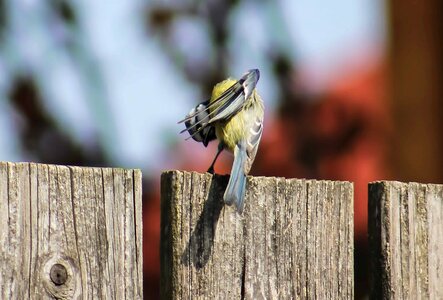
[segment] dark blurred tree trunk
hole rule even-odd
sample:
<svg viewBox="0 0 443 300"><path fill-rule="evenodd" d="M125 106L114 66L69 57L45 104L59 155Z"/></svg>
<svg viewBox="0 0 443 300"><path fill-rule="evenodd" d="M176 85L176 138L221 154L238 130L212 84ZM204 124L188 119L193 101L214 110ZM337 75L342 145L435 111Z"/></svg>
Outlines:
<svg viewBox="0 0 443 300"><path fill-rule="evenodd" d="M431 182L443 182L443 55L443 37L441 33L443 28L443 4L441 0L425 0L421 1L409 0L389 0L388 4L389 56L392 110L395 129L391 156L394 170L394 176L397 180Z"/></svg>

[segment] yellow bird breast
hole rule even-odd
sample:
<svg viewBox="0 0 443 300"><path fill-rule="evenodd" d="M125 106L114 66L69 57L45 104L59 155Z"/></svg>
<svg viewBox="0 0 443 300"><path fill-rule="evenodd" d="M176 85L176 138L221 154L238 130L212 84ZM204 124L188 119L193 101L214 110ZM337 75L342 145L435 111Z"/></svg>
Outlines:
<svg viewBox="0 0 443 300"><path fill-rule="evenodd" d="M245 130L244 117L245 112L246 111L242 110L225 122L218 121L214 124L216 132L217 139L222 142L227 150L233 152L236 145L246 134ZM221 96L221 94L237 82L237 81L231 78L229 78L217 84L213 89L210 101L211 103ZM219 106L217 106L212 109L215 109Z"/></svg>
<svg viewBox="0 0 443 300"><path fill-rule="evenodd" d="M243 117L244 111L240 111L239 113L234 116L228 121L223 123L221 122L215 126L216 130L216 135L220 142L222 141L226 148L231 152L233 152L236 145L245 135L245 127L243 123L244 119Z"/></svg>

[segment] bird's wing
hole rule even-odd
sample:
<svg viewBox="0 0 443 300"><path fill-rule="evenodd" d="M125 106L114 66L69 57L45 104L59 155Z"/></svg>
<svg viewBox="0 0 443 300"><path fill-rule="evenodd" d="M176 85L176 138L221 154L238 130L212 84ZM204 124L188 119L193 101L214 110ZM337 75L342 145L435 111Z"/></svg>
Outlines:
<svg viewBox="0 0 443 300"><path fill-rule="evenodd" d="M206 106L204 110L196 110L177 123L188 122L194 118L198 120L188 127L180 132L181 133L192 130L194 135L196 134L205 128L207 125L220 120L227 120L233 116L241 110L245 102L245 91L241 80L235 83L212 102L206 101L202 103Z"/></svg>
<svg viewBox="0 0 443 300"><path fill-rule="evenodd" d="M232 86L224 93L210 104L210 108L215 107L212 112L211 119L210 117L209 123L222 120L227 120L236 114L242 109L246 99L245 96L245 90L240 80Z"/></svg>
<svg viewBox="0 0 443 300"><path fill-rule="evenodd" d="M253 94L255 88L260 76L260 73L258 69L253 69L245 73L240 80L239 80L233 85L228 89L219 97L211 103L210 103L209 107L215 109L211 109L212 116L209 120L209 124L221 120L227 120L229 119L242 110L246 102Z"/></svg>
<svg viewBox="0 0 443 300"><path fill-rule="evenodd" d="M198 116L203 112L205 113L205 115L209 113L209 111L208 106L210 102L211 101L207 100L203 102L202 102L190 111L190 113L185 116L185 118L177 122L177 124L179 124L185 122L185 123L188 122L192 121L192 119L197 117ZM204 118L199 118L201 122L201 120ZM200 108L201 106L201 110Z"/></svg>
<svg viewBox="0 0 443 300"><path fill-rule="evenodd" d="M202 142L206 147L210 141L216 139L215 130L214 126L205 122L206 117L208 113L206 109L209 104L209 100L199 104L189 112L189 113L183 121L184 121L186 127L182 132L188 131L190 135L187 139L190 139L191 137L198 142Z"/></svg>
<svg viewBox="0 0 443 300"><path fill-rule="evenodd" d="M245 173L248 174L251 168L255 158L258 148L263 131L263 115L251 115L252 119L251 121L251 126L250 126L246 143L246 151L248 159L245 165Z"/></svg>
<svg viewBox="0 0 443 300"><path fill-rule="evenodd" d="M252 94L259 79L259 73L258 69L254 69L247 72L241 79L236 82L219 96L218 98L211 102L210 101L206 101L200 104L204 105L204 109L194 111L189 114L182 120L177 123L188 122L192 119L197 119L190 127L188 127L180 133L187 131L194 133L190 136L197 134L208 125L217 121L221 121L228 120L240 111L243 107L246 101Z"/></svg>

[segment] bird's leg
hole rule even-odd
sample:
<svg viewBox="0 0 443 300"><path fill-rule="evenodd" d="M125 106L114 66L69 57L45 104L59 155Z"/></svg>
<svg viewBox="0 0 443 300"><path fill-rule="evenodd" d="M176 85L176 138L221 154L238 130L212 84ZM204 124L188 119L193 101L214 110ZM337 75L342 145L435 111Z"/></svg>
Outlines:
<svg viewBox="0 0 443 300"><path fill-rule="evenodd" d="M219 143L217 152L215 157L211 165L207 171L209 173L214 174L214 165L218 157L222 151L223 151L224 147L222 143Z"/></svg>

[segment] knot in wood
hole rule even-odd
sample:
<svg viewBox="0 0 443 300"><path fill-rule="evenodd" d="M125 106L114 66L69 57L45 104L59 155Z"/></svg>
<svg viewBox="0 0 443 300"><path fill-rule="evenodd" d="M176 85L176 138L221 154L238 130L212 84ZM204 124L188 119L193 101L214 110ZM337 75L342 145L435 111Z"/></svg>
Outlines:
<svg viewBox="0 0 443 300"><path fill-rule="evenodd" d="M67 280L67 271L64 265L60 264L54 264L51 268L50 273L50 277L53 283L58 286L65 284Z"/></svg>

